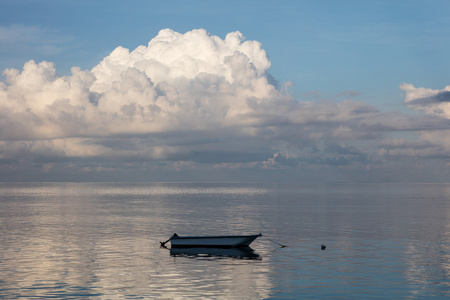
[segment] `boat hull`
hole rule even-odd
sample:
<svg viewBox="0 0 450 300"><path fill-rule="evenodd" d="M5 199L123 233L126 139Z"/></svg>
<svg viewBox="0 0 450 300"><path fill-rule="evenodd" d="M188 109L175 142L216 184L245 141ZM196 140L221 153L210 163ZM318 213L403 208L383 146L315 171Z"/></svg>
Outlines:
<svg viewBox="0 0 450 300"><path fill-rule="evenodd" d="M258 237L262 234L258 234L256 235L251 235L229 236L171 236L170 240L172 248L193 248L197 247L208 248L221 248L244 247L248 246Z"/></svg>

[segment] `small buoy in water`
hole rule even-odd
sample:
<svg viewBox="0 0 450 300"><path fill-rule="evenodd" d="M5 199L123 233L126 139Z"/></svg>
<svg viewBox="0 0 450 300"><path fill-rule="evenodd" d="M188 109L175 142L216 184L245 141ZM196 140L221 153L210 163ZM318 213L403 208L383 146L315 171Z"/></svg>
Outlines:
<svg viewBox="0 0 450 300"><path fill-rule="evenodd" d="M326 248L326 246L322 244L321 246L321 250L325 250Z"/></svg>

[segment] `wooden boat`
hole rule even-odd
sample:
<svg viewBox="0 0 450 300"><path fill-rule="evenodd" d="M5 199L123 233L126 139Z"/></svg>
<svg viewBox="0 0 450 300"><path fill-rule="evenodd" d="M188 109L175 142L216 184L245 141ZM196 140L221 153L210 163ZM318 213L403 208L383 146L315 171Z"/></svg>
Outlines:
<svg viewBox="0 0 450 300"><path fill-rule="evenodd" d="M192 248L197 247L208 248L222 248L243 247L248 246L258 237L263 234L249 235L240 235L218 236L179 236L175 233L170 239L165 242L160 242L162 247L164 247L166 243L170 241L172 248Z"/></svg>

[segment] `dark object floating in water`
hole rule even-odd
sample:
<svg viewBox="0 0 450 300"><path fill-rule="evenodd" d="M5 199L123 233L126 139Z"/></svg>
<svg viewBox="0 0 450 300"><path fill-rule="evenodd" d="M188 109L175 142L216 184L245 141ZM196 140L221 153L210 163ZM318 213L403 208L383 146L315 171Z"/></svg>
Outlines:
<svg viewBox="0 0 450 300"><path fill-rule="evenodd" d="M171 242L171 248L209 248L222 248L243 247L247 247L258 237L263 234L249 235L220 236L178 236L176 233L164 242L160 242L161 246L164 247L166 243Z"/></svg>
<svg viewBox="0 0 450 300"><path fill-rule="evenodd" d="M322 244L321 246L321 250L325 250L326 248L326 246Z"/></svg>

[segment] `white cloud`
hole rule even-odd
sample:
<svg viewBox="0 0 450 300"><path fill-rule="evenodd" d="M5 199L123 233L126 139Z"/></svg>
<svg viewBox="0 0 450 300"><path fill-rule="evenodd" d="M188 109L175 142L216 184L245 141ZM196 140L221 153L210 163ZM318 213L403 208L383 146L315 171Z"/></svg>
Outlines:
<svg viewBox="0 0 450 300"><path fill-rule="evenodd" d="M269 71L271 63L260 43L246 40L240 32L229 33L224 40L201 29L182 34L165 28L145 46L140 46L131 51L119 46L90 71L72 67L70 76L58 76L53 63L29 61L24 65L23 70L9 69L4 70L5 82L0 82L0 164L0 170L10 170L22 163L41 163L41 169L46 173L62 171L58 164L62 162L82 173L90 170L110 172L123 162L126 169L145 167L169 170L178 170L206 165L222 170L240 168L275 170L297 169L316 165L368 169L379 163L379 155L385 158L399 153L399 147L392 143L379 143L381 151L377 153L375 143L382 141L391 132L402 130L413 130L422 123L394 113L383 113L366 103L348 100L307 102L297 101L285 90L278 90L272 83ZM433 97L443 92L417 88L404 84L401 88L407 92L406 101L411 105L418 98ZM346 92L339 95L351 97L354 93ZM412 149L419 144L408 144ZM422 135L429 141L433 138ZM10 38L4 33L3 39Z"/></svg>
<svg viewBox="0 0 450 300"><path fill-rule="evenodd" d="M270 65L267 55L258 42L245 41L241 33L231 33L223 40L209 34L204 30L194 30L183 35L168 29L162 31L154 39L150 41L148 47L141 46L133 51L120 47L117 48L91 71L82 71L73 67L71 76L60 77L56 75L54 64L49 62L36 63L32 60L26 63L22 71L11 69L5 70L6 84L2 84L0 104L8 112L4 115L22 114L29 122L28 127L34 138L53 138L64 137L159 132L167 130L207 129L238 121L240 116L253 112L254 106L263 101L274 101L284 97L268 81L265 76ZM30 138L29 133L15 138Z"/></svg>
<svg viewBox="0 0 450 300"><path fill-rule="evenodd" d="M404 83L399 87L406 93L405 100L406 104L415 109L426 113L450 119L450 85L441 90L437 90L426 88L421 87L417 88L411 84Z"/></svg>
<svg viewBox="0 0 450 300"><path fill-rule="evenodd" d="M250 80L263 75L270 68L270 62L260 43L253 41L246 41L240 32L229 33L224 40L216 36L212 36L203 29L190 31L183 35L168 29L160 31L158 35L148 43L148 46L140 46L131 52L123 47L118 47L92 70L97 79L92 88L95 92L103 92L109 89L114 81L120 80L121 74L130 67L142 72L156 84L164 82L171 84L179 84L179 81L195 79L201 73L225 79L229 83L233 83L236 79L240 84L242 79Z"/></svg>

